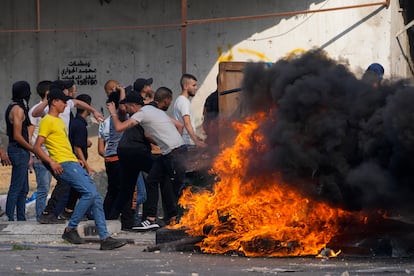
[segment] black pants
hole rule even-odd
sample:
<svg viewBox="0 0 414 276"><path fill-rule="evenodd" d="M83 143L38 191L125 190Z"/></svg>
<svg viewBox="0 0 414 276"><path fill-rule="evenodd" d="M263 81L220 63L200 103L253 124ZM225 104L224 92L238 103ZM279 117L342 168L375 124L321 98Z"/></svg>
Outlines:
<svg viewBox="0 0 414 276"><path fill-rule="evenodd" d="M78 191L71 187L70 190L67 202L65 208L69 209L73 211L74 210L78 200L81 196L81 195Z"/></svg>
<svg viewBox="0 0 414 276"><path fill-rule="evenodd" d="M118 159L117 161L106 161L105 164L106 172L108 181L107 192L103 204L106 219L117 219L117 217L111 217L110 214L111 211L114 207L115 202L121 188L121 165Z"/></svg>
<svg viewBox="0 0 414 276"><path fill-rule="evenodd" d="M157 209L159 197L158 188L160 184L161 194L166 214L166 219L177 216L177 203L180 192L184 185L185 174L184 159L187 151L185 146L173 150L170 154L159 156L154 162L150 172L147 177L146 185L147 193L147 200L143 205L143 218L150 217L157 217Z"/></svg>
<svg viewBox="0 0 414 276"><path fill-rule="evenodd" d="M57 211L57 207L59 202L66 196L64 195L69 193L69 186L65 183L61 181L57 181L57 183L52 192L50 199L48 200L47 205L44 210L45 213L51 214L55 214L55 216L58 216L60 212Z"/></svg>
<svg viewBox="0 0 414 276"><path fill-rule="evenodd" d="M132 148L118 148L118 155L121 168L121 183L120 190L110 214L111 217L117 217L121 212L121 223L122 227L127 229L132 227L134 223L134 210L132 210L132 203L133 195L136 185L139 173L141 171L149 172L153 162L151 153Z"/></svg>

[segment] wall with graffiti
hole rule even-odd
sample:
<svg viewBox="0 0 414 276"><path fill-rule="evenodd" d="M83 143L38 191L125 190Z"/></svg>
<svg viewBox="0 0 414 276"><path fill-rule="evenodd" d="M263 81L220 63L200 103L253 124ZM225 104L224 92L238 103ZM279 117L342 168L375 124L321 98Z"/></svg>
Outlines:
<svg viewBox="0 0 414 276"><path fill-rule="evenodd" d="M11 86L14 81L25 79L31 84L32 92L31 106L39 100L34 90L38 81L46 79L74 79L78 85L79 93L91 94L94 104L106 112L103 85L108 79L116 79L126 86L132 84L137 77L154 78L153 89L164 85L173 89L175 98L180 92L179 80L182 66L182 30L180 1L162 0L158 1L142 0L112 1L108 3L100 1L61 1L41 0L41 18L36 11L36 1L14 0L3 0L0 5L5 14L0 20L0 56L2 63L0 70L0 110L4 110L11 97ZM373 61L382 63L386 69L386 76L398 75L407 76L407 64L392 34L403 27L396 1L391 1L391 6L375 5L356 8L342 8L376 3L371 0L265 0L213 0L209 1L187 0L186 71L197 76L200 88L192 103L198 124L202 122L202 109L205 98L215 89L219 61L256 61L271 63L279 59L298 55L314 48L324 49L331 57L344 61L358 75ZM228 18L217 22L200 23L197 19ZM4 130L4 122L0 121L0 129ZM406 45L403 39L402 48Z"/></svg>

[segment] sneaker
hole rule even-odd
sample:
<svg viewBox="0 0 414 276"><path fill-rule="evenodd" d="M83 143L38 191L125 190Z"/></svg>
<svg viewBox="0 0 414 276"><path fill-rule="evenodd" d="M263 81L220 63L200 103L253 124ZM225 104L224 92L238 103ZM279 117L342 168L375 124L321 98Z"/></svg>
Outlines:
<svg viewBox="0 0 414 276"><path fill-rule="evenodd" d="M75 229L65 228L63 235L62 233L62 238L72 244L81 244L85 243L85 240L79 236L77 229Z"/></svg>
<svg viewBox="0 0 414 276"><path fill-rule="evenodd" d="M132 226L122 226L121 224L121 230L124 231L137 232L132 228L136 225Z"/></svg>
<svg viewBox="0 0 414 276"><path fill-rule="evenodd" d="M65 214L62 212L58 217L57 219L60 220L66 221L71 219L71 213L69 216L66 214ZM82 217L80 221L88 221L88 219L86 215Z"/></svg>
<svg viewBox="0 0 414 276"><path fill-rule="evenodd" d="M100 251L101 250L111 250L122 247L128 243L126 241L118 240L117 240L111 237L109 237L101 241Z"/></svg>
<svg viewBox="0 0 414 276"><path fill-rule="evenodd" d="M63 210L61 214L60 212L59 218L58 216L59 219L68 220L70 219L73 213L73 210L72 212L68 212L65 210Z"/></svg>
<svg viewBox="0 0 414 276"><path fill-rule="evenodd" d="M65 224L65 220L60 219L56 218L53 214L46 214L42 213L37 220L39 223L44 224Z"/></svg>
<svg viewBox="0 0 414 276"><path fill-rule="evenodd" d="M132 229L138 231L152 231L156 230L160 228L160 226L157 222L146 219L138 225L137 226L133 226Z"/></svg>

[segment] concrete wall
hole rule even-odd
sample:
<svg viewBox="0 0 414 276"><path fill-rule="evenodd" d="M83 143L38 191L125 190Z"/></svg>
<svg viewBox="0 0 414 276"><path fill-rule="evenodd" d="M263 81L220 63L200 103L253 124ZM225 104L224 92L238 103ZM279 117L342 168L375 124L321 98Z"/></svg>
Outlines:
<svg viewBox="0 0 414 276"><path fill-rule="evenodd" d="M116 79L126 86L132 83L138 77L154 77L153 89L165 85L173 89L176 97L180 92L179 81L181 74L181 27L119 30L78 30L84 28L171 24L181 23L181 0L113 0L108 3L97 0L73 0L69 1L41 0L40 13L42 32L0 32L0 111L2 115L10 99L12 82L26 79L32 87L31 105L39 100L34 90L37 82L44 79L54 80L60 77L76 77L83 85L78 86L79 93L89 93L93 98L93 105L106 111L103 84L109 79ZM202 121L201 111L205 99L216 87L215 79L217 74L219 61L273 61L290 54L305 51L317 47L323 48L332 57L348 63L352 71L360 75L371 62L380 62L385 66L386 76L408 76L409 71L401 50L396 43L395 33L403 27L397 1L392 0L389 8L378 6L284 17L192 25L187 27L187 72L198 76L200 89L193 101L198 123ZM188 0L188 19L265 14L313 9L322 9L378 2L374 0L329 0L325 1L297 0L225 0ZM4 14L0 19L0 30L30 30L36 29L36 1L20 0L1 0L0 7ZM408 54L406 37L402 34L403 47ZM0 128L4 132L5 124L1 115ZM59 30L48 32L44 30Z"/></svg>

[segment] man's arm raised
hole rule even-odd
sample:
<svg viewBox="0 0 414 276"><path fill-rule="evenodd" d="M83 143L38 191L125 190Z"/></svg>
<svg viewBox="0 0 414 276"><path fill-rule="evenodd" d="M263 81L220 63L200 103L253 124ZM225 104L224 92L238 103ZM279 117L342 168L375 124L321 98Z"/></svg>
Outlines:
<svg viewBox="0 0 414 276"><path fill-rule="evenodd" d="M100 122L104 121L104 119L103 115L92 106L82 101L76 99L72 99L72 102L73 100L75 106L81 108L90 112L91 112L97 121Z"/></svg>
<svg viewBox="0 0 414 276"><path fill-rule="evenodd" d="M111 116L111 119L114 127L117 132L120 132L125 130L134 126L139 123L136 120L131 118L127 120L122 122L119 120L115 105L113 102L108 102L107 105L108 110Z"/></svg>

